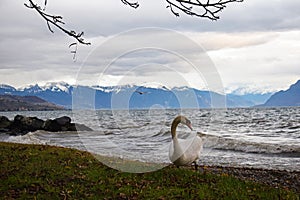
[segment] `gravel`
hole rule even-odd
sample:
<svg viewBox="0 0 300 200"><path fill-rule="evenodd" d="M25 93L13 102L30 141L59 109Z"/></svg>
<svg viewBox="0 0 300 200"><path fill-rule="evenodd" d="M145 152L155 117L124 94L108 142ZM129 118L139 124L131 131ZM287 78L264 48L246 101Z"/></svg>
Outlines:
<svg viewBox="0 0 300 200"><path fill-rule="evenodd" d="M231 167L209 166L199 166L200 170L204 173L210 172L210 173L222 175L226 174L231 175L239 179L257 182L260 183L270 185L276 188L283 188L293 190L298 193L300 194L300 171L293 171L293 172L282 170L277 170L259 169L251 168Z"/></svg>

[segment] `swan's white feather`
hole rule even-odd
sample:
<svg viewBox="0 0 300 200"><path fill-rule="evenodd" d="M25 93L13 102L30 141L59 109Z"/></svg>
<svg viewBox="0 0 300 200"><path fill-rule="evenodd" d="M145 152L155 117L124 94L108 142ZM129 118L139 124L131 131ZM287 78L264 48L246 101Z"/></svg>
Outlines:
<svg viewBox="0 0 300 200"><path fill-rule="evenodd" d="M199 159L202 149L203 145L203 141L199 136L195 135L192 137L190 137L186 139L183 139L173 138L172 142L170 146L169 155L170 160L176 165L180 166L181 165L188 165Z"/></svg>

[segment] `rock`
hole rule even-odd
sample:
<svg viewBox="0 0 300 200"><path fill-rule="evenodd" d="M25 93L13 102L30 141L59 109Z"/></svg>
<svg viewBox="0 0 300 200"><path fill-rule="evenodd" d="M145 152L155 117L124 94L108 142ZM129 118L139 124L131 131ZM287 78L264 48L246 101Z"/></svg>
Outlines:
<svg viewBox="0 0 300 200"><path fill-rule="evenodd" d="M64 126L65 126L71 123L71 118L67 116L62 116L64 117L61 117L54 119L59 125Z"/></svg>
<svg viewBox="0 0 300 200"><path fill-rule="evenodd" d="M62 131L61 125L56 121L54 120L49 119L45 121L43 126L42 129L43 130L47 131L54 132Z"/></svg>
<svg viewBox="0 0 300 200"><path fill-rule="evenodd" d="M20 115L16 115L13 121L10 121L7 117L3 116L0 116L0 133L7 133L7 134L16 136L17 135L23 135L29 132L33 132L39 130L43 130L51 132L68 131L91 131L93 130L83 124L79 124L71 123L71 118L67 116L65 116L53 119L49 119L45 121L36 117L28 117Z"/></svg>
<svg viewBox="0 0 300 200"><path fill-rule="evenodd" d="M7 133L11 130L5 128L0 128L0 133Z"/></svg>
<svg viewBox="0 0 300 200"><path fill-rule="evenodd" d="M44 121L36 117L28 117L20 115L16 115L10 127L11 132L12 131L11 135L18 134L25 134L29 132L32 132L43 129L42 128L44 123Z"/></svg>
<svg viewBox="0 0 300 200"><path fill-rule="evenodd" d="M76 131L75 124L74 126L72 122L71 124L71 118L66 116L61 117L57 118L56 118L52 120L50 119L45 122L43 128L44 130L53 132L64 131Z"/></svg>
<svg viewBox="0 0 300 200"><path fill-rule="evenodd" d="M12 122L6 117L4 116L0 116L0 129L6 129L10 126Z"/></svg>
<svg viewBox="0 0 300 200"><path fill-rule="evenodd" d="M48 120L44 123L43 130L54 132L63 131L92 131L92 129L82 124L71 123L71 118L67 117L68 116L64 116L62 117L51 120L51 119Z"/></svg>

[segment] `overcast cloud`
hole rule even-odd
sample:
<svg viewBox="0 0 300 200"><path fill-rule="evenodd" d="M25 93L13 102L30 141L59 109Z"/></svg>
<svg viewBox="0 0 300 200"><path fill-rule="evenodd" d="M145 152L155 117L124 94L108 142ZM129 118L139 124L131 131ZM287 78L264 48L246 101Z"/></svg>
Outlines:
<svg viewBox="0 0 300 200"><path fill-rule="evenodd" d="M141 35L132 35L112 46L104 48L99 57L86 57L92 52L99 51L103 44L123 32L132 29L147 27L156 27L173 30L179 34L185 35L189 39L204 48L218 72L225 88L228 92L242 88L244 92L262 92L275 91L286 88L300 78L300 13L300 0L272 0L268 1L254 0L246 0L242 3L235 3L228 6L220 15L221 19L215 22L183 15L177 19L167 8L164 1L139 1L141 6L136 10L122 4L120 0L101 1L95 0L84 1L80 0L48 0L47 12L62 15L68 28L80 31L84 31L86 40L92 42L92 46L79 46L76 63L73 61L68 46L74 41L55 29L55 34L50 33L44 21L35 12L24 7L25 0L1 0L0 5L0 61L0 83L8 84L19 87L29 84L63 81L73 84L78 82L78 71L84 67L84 74L80 75L81 79L86 79L86 84L100 83L106 85L132 83L140 84L150 82L157 84L165 84L169 87L187 85L202 89L208 87L206 78L196 73L192 67L188 67L183 59L175 56L169 52L165 54L157 50L153 51L140 50L128 54L110 66L109 70L103 74L104 64L111 61L119 50L130 46L132 41L140 40L149 42L152 38ZM176 53L189 54L189 58L196 62L200 62L202 52L198 49L185 44L184 40L179 41L172 37L168 37L162 34L155 37L161 44L165 44ZM44 0L38 0L39 4L43 4Z"/></svg>

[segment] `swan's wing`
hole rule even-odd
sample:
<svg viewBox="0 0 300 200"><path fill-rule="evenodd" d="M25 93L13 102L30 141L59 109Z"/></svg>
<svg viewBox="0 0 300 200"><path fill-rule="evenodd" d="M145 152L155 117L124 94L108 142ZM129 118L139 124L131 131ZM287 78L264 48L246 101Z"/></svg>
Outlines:
<svg viewBox="0 0 300 200"><path fill-rule="evenodd" d="M203 141L200 137L196 137L194 138L193 139L193 140L189 142L189 144L188 148L186 148L185 152L184 152L187 158L192 162L199 159L203 148Z"/></svg>

